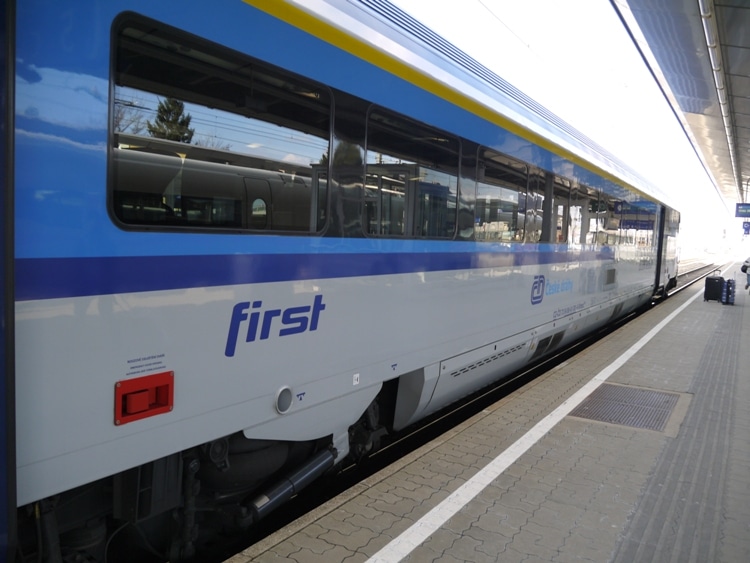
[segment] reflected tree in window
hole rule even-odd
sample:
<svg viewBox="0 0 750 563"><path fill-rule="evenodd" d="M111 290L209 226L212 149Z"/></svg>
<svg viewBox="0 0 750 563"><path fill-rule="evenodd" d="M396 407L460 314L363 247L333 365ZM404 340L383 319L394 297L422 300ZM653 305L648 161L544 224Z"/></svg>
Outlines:
<svg viewBox="0 0 750 563"><path fill-rule="evenodd" d="M341 140L334 151L333 164L335 167L350 166L362 166L363 160L361 150L357 144ZM321 165L327 166L329 158L327 153L322 155L320 162Z"/></svg>
<svg viewBox="0 0 750 563"><path fill-rule="evenodd" d="M194 144L197 146L202 147L209 149L214 149L228 151L232 151L232 144L222 139L216 135L210 135L206 134L201 136L197 138Z"/></svg>
<svg viewBox="0 0 750 563"><path fill-rule="evenodd" d="M113 107L113 121L114 131L118 133L129 133L135 135L139 135L145 127L145 121L142 109L135 102L117 99Z"/></svg>
<svg viewBox="0 0 750 563"><path fill-rule="evenodd" d="M158 103L157 114L153 123L149 121L146 122L147 130L152 137L180 142L190 144L195 130L190 127L191 118L190 114L185 115L184 108L184 103L174 98L168 97Z"/></svg>

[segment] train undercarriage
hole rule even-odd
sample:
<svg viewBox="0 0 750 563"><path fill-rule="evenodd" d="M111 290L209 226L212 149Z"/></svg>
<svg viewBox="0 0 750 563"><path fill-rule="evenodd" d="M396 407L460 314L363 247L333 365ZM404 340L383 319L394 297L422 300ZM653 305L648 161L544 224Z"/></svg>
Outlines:
<svg viewBox="0 0 750 563"><path fill-rule="evenodd" d="M219 542L245 532L314 481L341 466L330 435L314 441L296 442L247 439L241 431L191 449L171 455L23 507L18 510L19 546L17 560L25 562L78 563L141 561L198 561L205 550ZM379 447L380 439L390 431L380 421L382 393L349 430L350 451L346 462L360 461Z"/></svg>

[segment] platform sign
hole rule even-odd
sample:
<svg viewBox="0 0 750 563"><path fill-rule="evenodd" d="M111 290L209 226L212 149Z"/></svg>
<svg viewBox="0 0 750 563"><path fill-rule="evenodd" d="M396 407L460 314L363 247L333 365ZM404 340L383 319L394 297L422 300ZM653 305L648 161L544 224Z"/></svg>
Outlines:
<svg viewBox="0 0 750 563"><path fill-rule="evenodd" d="M744 235L750 235L750 222L745 221L743 224Z"/></svg>
<svg viewBox="0 0 750 563"><path fill-rule="evenodd" d="M651 220L637 220L625 219L620 222L620 228L624 229L647 230L654 230L655 221Z"/></svg>
<svg viewBox="0 0 750 563"><path fill-rule="evenodd" d="M736 212L735 216L743 218L750 218L750 203L736 203Z"/></svg>

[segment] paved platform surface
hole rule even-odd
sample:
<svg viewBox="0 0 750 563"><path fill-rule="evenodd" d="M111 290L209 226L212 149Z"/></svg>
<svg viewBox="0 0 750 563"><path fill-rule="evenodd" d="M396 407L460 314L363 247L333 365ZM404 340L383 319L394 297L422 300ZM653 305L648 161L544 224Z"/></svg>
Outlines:
<svg viewBox="0 0 750 563"><path fill-rule="evenodd" d="M230 563L263 562L319 563L380 561L451 562L750 562L750 298L737 264L727 274L740 280L735 306L703 301L703 283L681 292L603 340L444 435L276 533L229 559ZM572 404L593 392L604 395L599 402L586 399L571 415ZM607 422L588 417L602 411Z"/></svg>

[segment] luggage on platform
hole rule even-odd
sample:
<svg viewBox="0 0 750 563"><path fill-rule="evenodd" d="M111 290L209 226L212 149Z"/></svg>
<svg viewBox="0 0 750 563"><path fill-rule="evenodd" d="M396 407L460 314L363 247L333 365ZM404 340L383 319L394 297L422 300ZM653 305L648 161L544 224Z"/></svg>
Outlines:
<svg viewBox="0 0 750 563"><path fill-rule="evenodd" d="M722 304L734 305L735 299L735 285L736 283L734 279L726 279L723 284L722 291L721 300Z"/></svg>
<svg viewBox="0 0 750 563"><path fill-rule="evenodd" d="M705 278L704 301L721 301L724 283L724 279L721 275L715 274L721 270L716 270L709 276Z"/></svg>

